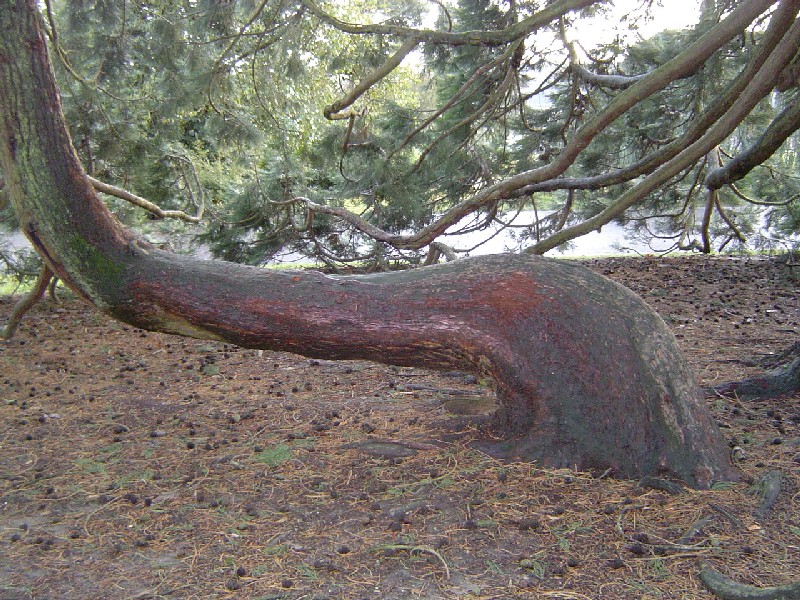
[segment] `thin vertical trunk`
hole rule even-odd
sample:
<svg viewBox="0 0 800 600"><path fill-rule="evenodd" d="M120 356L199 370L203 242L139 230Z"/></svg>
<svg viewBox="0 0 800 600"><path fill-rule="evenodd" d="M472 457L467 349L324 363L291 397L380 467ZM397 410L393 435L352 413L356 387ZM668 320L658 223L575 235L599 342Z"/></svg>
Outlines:
<svg viewBox="0 0 800 600"><path fill-rule="evenodd" d="M701 227L702 251L706 254L710 254L712 250L711 241L710 227L713 214L718 201L718 189L707 188L706 193L706 200ZM707 154L706 161L706 172L710 173L722 166L719 147L715 147Z"/></svg>

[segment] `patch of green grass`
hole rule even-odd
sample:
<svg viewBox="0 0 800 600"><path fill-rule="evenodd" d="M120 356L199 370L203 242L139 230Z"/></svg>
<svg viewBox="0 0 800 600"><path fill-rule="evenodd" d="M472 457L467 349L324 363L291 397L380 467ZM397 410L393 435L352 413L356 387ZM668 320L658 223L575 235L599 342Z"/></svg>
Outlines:
<svg viewBox="0 0 800 600"><path fill-rule="evenodd" d="M258 453L254 454L254 458L257 462L268 465L273 468L277 467L284 462L291 459L293 455L292 449L286 444L281 443L269 448L267 448Z"/></svg>
<svg viewBox="0 0 800 600"><path fill-rule="evenodd" d="M487 563L487 567L488 571L497 575L506 575L505 571L493 560L489 560Z"/></svg>
<svg viewBox="0 0 800 600"><path fill-rule="evenodd" d="M319 575L317 571L305 564L301 564L298 568L301 573L302 577L310 581L315 581L319 579Z"/></svg>
<svg viewBox="0 0 800 600"><path fill-rule="evenodd" d="M734 486L733 482L721 481L719 482L715 482L711 487L712 490L717 491L723 491L732 489Z"/></svg>
<svg viewBox="0 0 800 600"><path fill-rule="evenodd" d="M98 450L99 453L109 455L113 455L118 453L122 451L123 447L121 443L116 442L109 445L103 447Z"/></svg>
<svg viewBox="0 0 800 600"><path fill-rule="evenodd" d="M88 474L106 474L106 465L91 458L79 458L75 460L75 465Z"/></svg>
<svg viewBox="0 0 800 600"><path fill-rule="evenodd" d="M267 556L280 556L286 554L288 551L288 547L285 543L272 546L268 546L262 549L262 553Z"/></svg>
<svg viewBox="0 0 800 600"><path fill-rule="evenodd" d="M119 455L123 452L124 446L120 443L113 443L100 448L91 456L79 457L73 463L87 474L104 474L108 471L106 465L118 463L121 459Z"/></svg>
<svg viewBox="0 0 800 600"><path fill-rule="evenodd" d="M423 487L433 487L439 489L447 488L455 483L455 479L450 474L446 474L435 478L428 477L412 482L399 484L387 490L386 493L393 496L401 496L408 493L412 493ZM380 474L378 473L375 478L380 480Z"/></svg>
<svg viewBox="0 0 800 600"><path fill-rule="evenodd" d="M530 558L520 559L519 566L538 579L544 579L547 567L547 562L538 559L539 553Z"/></svg>
<svg viewBox="0 0 800 600"><path fill-rule="evenodd" d="M154 471L150 468L145 470L136 472L128 473L116 480L116 484L119 488L123 488L132 483L145 482L151 481L153 479Z"/></svg>
<svg viewBox="0 0 800 600"><path fill-rule="evenodd" d="M577 532L585 533L591 531L590 528L584 527L581 521L572 521L572 522L552 528L551 532L556 538L560 550L567 553L571 547L571 542L566 536L572 533Z"/></svg>
<svg viewBox="0 0 800 600"><path fill-rule="evenodd" d="M185 523L181 524L171 525L164 530L171 533L180 533L191 532L196 529L196 525L193 523ZM168 512L166 511L153 511L156 512Z"/></svg>
<svg viewBox="0 0 800 600"><path fill-rule="evenodd" d="M670 574L664 563L662 559L656 558L648 563L648 569L651 573L653 578L656 580L663 580L669 577Z"/></svg>
<svg viewBox="0 0 800 600"><path fill-rule="evenodd" d="M556 536L559 548L563 552L569 552L571 545L570 541L566 538L562 536Z"/></svg>
<svg viewBox="0 0 800 600"><path fill-rule="evenodd" d="M651 586L644 582L635 580L629 580L630 587L637 591L640 594L636 597L641 597L645 595L655 597L662 597L663 595L659 590Z"/></svg>
<svg viewBox="0 0 800 600"><path fill-rule="evenodd" d="M278 443L257 452L253 455L253 459L257 462L264 464L274 468L294 457L294 451L297 449L313 447L315 443L314 439L305 438L303 439L295 439L288 443Z"/></svg>
<svg viewBox="0 0 800 600"><path fill-rule="evenodd" d="M19 295L25 294L33 288L34 279L20 283L16 278L0 275L0 295L4 296Z"/></svg>

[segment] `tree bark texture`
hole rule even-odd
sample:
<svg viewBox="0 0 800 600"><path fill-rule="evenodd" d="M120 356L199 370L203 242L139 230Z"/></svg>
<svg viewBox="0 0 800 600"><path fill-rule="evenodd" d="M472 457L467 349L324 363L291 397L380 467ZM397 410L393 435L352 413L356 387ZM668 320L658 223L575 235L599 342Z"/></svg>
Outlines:
<svg viewBox="0 0 800 600"><path fill-rule="evenodd" d="M748 400L761 400L792 396L800 391L800 341L786 351L777 359L775 367L763 374L750 377L742 380L721 383L713 387L714 394L722 396L734 396Z"/></svg>
<svg viewBox="0 0 800 600"><path fill-rule="evenodd" d="M800 596L800 580L795 582L775 587L761 588L739 583L717 571L707 564L702 564L699 576L704 585L716 596L724 600L797 600Z"/></svg>
<svg viewBox="0 0 800 600"><path fill-rule="evenodd" d="M402 272L355 277L334 277L312 272L282 272L173 255L138 241L116 221L95 194L80 165L67 132L33 0L1 0L0 19L0 161L22 229L53 272L78 293L114 317L141 328L329 359L368 359L391 364L468 371L494 379L500 407L494 422L503 439L491 449L504 456L540 461L545 467L612 468L615 475L628 478L667 472L697 487L737 478L726 448L671 332L655 312L630 291L576 264L530 256L495 255Z"/></svg>

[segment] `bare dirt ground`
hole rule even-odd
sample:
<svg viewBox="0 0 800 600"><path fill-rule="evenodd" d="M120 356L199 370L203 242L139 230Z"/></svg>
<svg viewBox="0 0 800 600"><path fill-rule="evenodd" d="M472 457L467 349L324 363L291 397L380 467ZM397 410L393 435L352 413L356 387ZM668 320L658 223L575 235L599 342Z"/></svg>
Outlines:
<svg viewBox="0 0 800 600"><path fill-rule="evenodd" d="M743 583L772 587L800 577L800 396L764 402L708 398L741 469L743 482L675 494L595 473L543 470L532 464L498 462L469 447L476 429L456 426L452 415L484 410L494 402L490 389L468 377L359 362L327 362L145 332L116 323L77 301L64 299L61 304L41 303L25 318L15 338L0 345L0 599L268 598L273 599L452 599L561 598L565 599L712 598L697 577L700 560ZM790 346L800 337L800 295L786 268L771 260L691 258L590 260L590 266L638 291L672 326L703 385L759 373L758 361ZM766 472L781 471L782 488L773 510L759 517L760 483ZM8 315L13 300L2 298L0 314Z"/></svg>

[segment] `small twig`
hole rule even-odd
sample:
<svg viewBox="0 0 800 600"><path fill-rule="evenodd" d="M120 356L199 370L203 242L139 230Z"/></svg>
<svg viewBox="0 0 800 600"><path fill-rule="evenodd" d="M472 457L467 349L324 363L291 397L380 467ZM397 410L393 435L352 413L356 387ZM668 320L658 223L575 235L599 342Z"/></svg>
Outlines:
<svg viewBox="0 0 800 600"><path fill-rule="evenodd" d="M620 510L615 527L615 529L621 536L625 536L622 524L622 519L625 514L630 511L639 510L646 507L645 505L637 504L631 504L629 505L623 506Z"/></svg>
<svg viewBox="0 0 800 600"><path fill-rule="evenodd" d="M57 290L56 290L59 279L57 276L53 275L47 287L49 295L52 301L57 304L59 303L59 299L57 295Z"/></svg>
<svg viewBox="0 0 800 600"><path fill-rule="evenodd" d="M400 391L421 391L441 394L442 395L469 396L478 396L485 395L485 392L478 390L463 390L455 388L442 388L420 384L403 384L400 386L396 386L404 388Z"/></svg>
<svg viewBox="0 0 800 600"><path fill-rule="evenodd" d="M713 520L713 516L706 516L695 521L678 541L678 545L684 545L688 544Z"/></svg>
<svg viewBox="0 0 800 600"><path fill-rule="evenodd" d="M176 218L191 223L199 223L202 215L202 208L199 206L197 215L191 215L179 210L165 210L152 202L121 188L103 182L86 175L89 181L96 190L124 200L148 211L160 219L169 218Z"/></svg>
<svg viewBox="0 0 800 600"><path fill-rule="evenodd" d="M609 476L613 471L613 467L609 467L611 468L608 468L601 474L597 477L598 480L603 479Z"/></svg>
<svg viewBox="0 0 800 600"><path fill-rule="evenodd" d="M83 522L83 527L85 534L89 537L93 536L92 535L88 528L88 524L90 519L95 515L114 503L120 498L114 497L109 501L87 514Z"/></svg>
<svg viewBox="0 0 800 600"><path fill-rule="evenodd" d="M738 529L743 529L744 526L741 520L729 511L723 507L719 505L713 503L709 503L708 506L713 510L719 513L725 517L728 521Z"/></svg>
<svg viewBox="0 0 800 600"><path fill-rule="evenodd" d="M450 579L450 570L443 556L436 550L430 546L405 544L389 544L387 545L382 545L377 548L379 550L389 550L398 551L403 550L413 554L414 553L428 553L436 557L443 565L447 579Z"/></svg>

